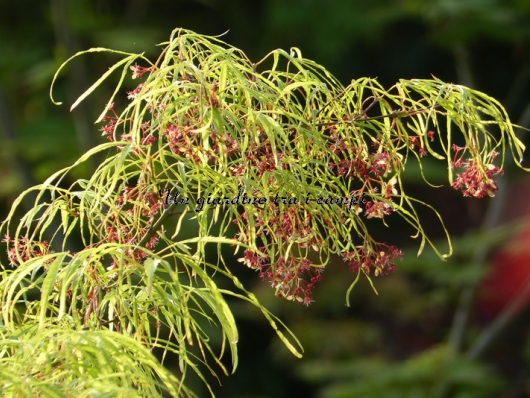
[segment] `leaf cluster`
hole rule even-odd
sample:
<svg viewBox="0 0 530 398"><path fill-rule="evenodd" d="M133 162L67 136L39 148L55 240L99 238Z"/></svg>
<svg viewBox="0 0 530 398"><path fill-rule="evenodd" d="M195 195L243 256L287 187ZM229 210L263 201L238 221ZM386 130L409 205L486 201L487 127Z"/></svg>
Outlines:
<svg viewBox="0 0 530 398"><path fill-rule="evenodd" d="M116 378L116 386L134 386L142 394L154 394L146 385L178 395L191 394L182 383L189 368L206 381L202 368L212 360L227 374L222 358L225 350L230 351L233 371L237 365L237 328L226 297L243 299L258 307L289 349L299 357L298 341L281 333L277 321L239 281L233 272L240 264L227 264L220 249L232 244L241 261L271 283L279 296L309 304L313 288L332 256L341 256L356 275L377 275L391 271L402 253L396 247L374 240L368 228L368 219L380 219L384 223L393 212L405 219L420 240L419 254L427 242L439 253L424 232L415 207L426 204L406 195L401 177L409 160L429 156L447 163L449 182L455 181L475 196L492 195L496 189L493 174L500 173L508 150L520 160L523 149L502 106L489 96L462 86L431 80L401 80L387 91L375 79L361 78L344 87L323 67L303 57L298 49L274 51L254 64L242 52L215 38L177 29L154 64L142 55L97 48L75 55L106 51L124 56L74 102L74 108L116 71L121 69L120 81L98 121L106 124L100 129L109 141L90 150L71 166L54 174L43 183L20 194L1 229L5 234L12 268L4 267L0 289L2 305L2 362L15 364L11 372L30 382L6 381L7 392L34 391L42 387L39 380L53 380L59 387L107 392L100 381L107 373ZM62 180L76 167L99 153L108 153L91 178L63 187ZM178 355L182 379L171 377L148 353L155 348ZM147 75L129 95L130 103L117 114L113 102L130 69L135 79ZM34 207L14 224L14 213L28 194L37 193ZM43 343L35 349L42 361L31 361L23 347L36 335ZM206 325L218 325L222 336L220 352L214 351ZM186 202L163 200L165 191L177 192ZM238 194L265 201L232 204ZM217 248L218 262L207 262L207 247ZM78 373L67 373L67 361L78 361ZM130 357L136 345L146 347L140 356ZM220 287L218 277L233 283L230 289ZM69 250L68 242L82 242L80 250ZM187 228L197 231L194 238L182 238ZM321 203L325 198L345 198L339 203ZM109 360L115 346L122 353ZM501 163L493 164L500 152Z"/></svg>

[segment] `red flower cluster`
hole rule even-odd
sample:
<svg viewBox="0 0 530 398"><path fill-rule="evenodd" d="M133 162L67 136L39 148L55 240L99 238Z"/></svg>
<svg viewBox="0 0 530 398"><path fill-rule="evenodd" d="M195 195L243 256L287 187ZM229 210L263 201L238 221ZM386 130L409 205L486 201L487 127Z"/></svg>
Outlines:
<svg viewBox="0 0 530 398"><path fill-rule="evenodd" d="M257 253L249 249L245 251L244 256L238 260L253 269L258 271L261 278L269 281L276 290L279 297L283 297L289 300L295 300L308 305L313 301L311 297L315 283L321 280L321 273L323 268L314 267L307 258L297 257L290 255L286 258L282 256L271 265L270 258L267 254L267 248L273 252L280 252L277 248L286 246L294 239L299 242L298 248L318 247L320 242L313 234L311 216L307 215L304 219L300 219L298 212L302 205L289 205L281 213L274 203L269 203L270 209L276 214L268 217L268 222L261 218L265 216L263 212L258 212L254 214L256 224L258 228L257 236L261 237L265 235L275 238L263 240L269 242L267 247L261 247ZM246 211L241 217L248 220L249 215ZM239 233L239 240L246 243Z"/></svg>
<svg viewBox="0 0 530 398"><path fill-rule="evenodd" d="M18 241L11 239L8 235L4 235L4 239L2 241L8 244L8 251L7 249L8 258L12 267L18 266L22 263L31 259L53 253L49 248L48 242L44 241L41 242L29 240L26 236L19 238ZM45 263L49 263L53 261L53 259L48 259ZM9 246L13 246L10 249Z"/></svg>
<svg viewBox="0 0 530 398"><path fill-rule="evenodd" d="M466 169L464 173L457 174L457 179L451 184L454 189L466 188L463 191L463 196L467 197L472 196L478 198L483 198L486 194L491 197L495 196L493 192L497 190L496 181L492 177L497 174L502 176L503 172L498 166L491 164L486 165L485 171L476 161L470 159L464 162L463 167Z"/></svg>
<svg viewBox="0 0 530 398"><path fill-rule="evenodd" d="M224 152L229 158L239 152L239 145L238 141L227 132L223 132L222 136L214 130L213 130L211 134L211 138L213 143L212 148L215 152L219 153Z"/></svg>
<svg viewBox="0 0 530 398"><path fill-rule="evenodd" d="M190 125L182 126L180 125L168 124L163 130L162 132L169 144L169 148L173 153L182 155L196 163L200 163L201 160L194 148L199 148L198 136L192 133L193 127Z"/></svg>
<svg viewBox="0 0 530 398"><path fill-rule="evenodd" d="M366 204L366 208L365 213L368 218L382 218L387 215L390 215L393 211L392 206L388 203L380 201L370 202L369 200Z"/></svg>
<svg viewBox="0 0 530 398"><path fill-rule="evenodd" d="M342 142L340 150L334 145L332 145L335 154L341 154L346 158L335 162L331 162L329 165L331 169L337 169L337 175L349 178L358 178L363 181L369 180L373 180L393 171L394 167L392 161L396 162L398 159L392 159L388 151L377 152L368 154L364 151L352 145L348 146Z"/></svg>
<svg viewBox="0 0 530 398"><path fill-rule="evenodd" d="M373 269L373 271L375 276L392 272L395 267L395 260L402 260L402 252L394 246L387 245L382 243L377 243L372 246L365 245L357 246L358 251L347 252L342 254L343 260L346 261L352 272L357 272L360 270L366 274L370 274Z"/></svg>
<svg viewBox="0 0 530 398"><path fill-rule="evenodd" d="M142 67L135 63L134 65L130 66L130 68L133 72L132 79L141 78L143 74L152 70L152 68Z"/></svg>
<svg viewBox="0 0 530 398"><path fill-rule="evenodd" d="M116 126L116 121L117 117L109 118L111 117L105 116L102 121L110 120L106 125L99 129L102 131L102 135L106 137L109 141L114 141L114 133Z"/></svg>
<svg viewBox="0 0 530 398"><path fill-rule="evenodd" d="M503 175L504 171L494 164L480 164L474 159L469 159L463 162L461 157L456 160L456 155L465 148L460 147L453 145L453 150L455 151L455 159L451 164L451 168L463 168L466 170L462 173L458 173L456 180L452 183L452 187L457 190L463 188L463 196L481 198L487 195L491 197L495 196L494 193L497 189L494 175ZM494 152L491 156L492 161L498 156L498 152Z"/></svg>
<svg viewBox="0 0 530 398"><path fill-rule="evenodd" d="M217 84L212 81L210 89L198 90L194 89L196 80L193 76L181 75L174 77L174 89L187 96L187 107L171 120L163 119L163 124L150 126L147 121L141 125L141 145L151 145L157 135L164 138L170 151L194 163L202 164L206 160L209 164L222 163L227 164L230 175L237 176L249 174L261 177L267 173L291 167L285 159L298 156L291 146L272 145L269 136L261 125L255 125L257 136L243 148L240 140L248 135L245 114L224 117L224 127L221 132L218 124L210 126L207 137L197 131L205 124L202 106L206 105L220 110L222 115L227 104L219 96ZM256 252L249 249L239 261L258 271L261 278L269 281L280 296L307 304L312 303L311 294L315 283L321 279L321 268L316 267L306 258L284 253L284 248L291 247L294 240L298 249L319 248L323 243L310 214L303 209L304 205L290 204L280 208L269 202L269 207L253 207L251 212L244 211L242 218L248 221L253 218L252 226L257 229L255 237L265 242L265 247ZM368 137L374 149L340 134L336 126L328 126L323 131L329 152L324 156L336 177L362 183L362 188L356 190L358 197L365 195L371 199L365 203L365 218L384 218L394 211L392 201L397 194L395 177L386 182L389 175L402 168L401 159L394 149L404 147L400 137L390 138L393 142L389 147L382 137ZM391 271L394 266L393 260L401 257L401 252L392 246L376 244L377 249L366 247L344 255L350 267L368 272L373 268L376 275ZM136 245L149 228L134 226L134 235L129 224L124 222L117 213L109 217L105 227L108 241ZM146 209L142 209L142 216L152 218L161 205L148 195L141 199L134 198L131 190L121 197L117 204L118 214L130 200L146 204ZM149 112L156 118L173 106L163 95L158 100L153 96L147 105ZM408 136L408 147L419 150L420 155L427 154L422 139L434 140L434 132L429 131L425 138L418 136ZM113 140L118 118L115 113L108 124L101 129L104 135ZM127 94L130 100L135 99L146 88L142 83ZM151 70L135 65L131 67L134 79ZM336 227L336 220L325 219L319 220L333 232ZM256 244L242 231L236 236L245 244ZM295 145L302 138L290 130L289 135ZM307 138L306 155L310 155L312 140ZM143 253L128 253L133 258L141 260ZM156 243L156 235L146 246L151 249ZM278 253L278 259L271 261L267 254ZM121 136L122 141L131 141L133 137ZM360 206L356 210L356 214L361 215L362 210Z"/></svg>
<svg viewBox="0 0 530 398"><path fill-rule="evenodd" d="M280 258L271 266L268 262L268 257L265 253L265 249L261 247L259 256L251 250L246 250L243 257L238 260L246 265L250 268L258 270L260 278L267 280L271 283L272 287L276 289L276 296L290 300L294 300L302 303L307 306L313 302L312 295L315 283L321 280L323 268L319 268L311 266L311 261L305 258L296 257ZM303 278L304 273L309 275L309 281Z"/></svg>
<svg viewBox="0 0 530 398"><path fill-rule="evenodd" d="M106 242L123 243L132 246L137 245L140 240L149 230L149 226L143 227L137 224L133 225L123 222L119 216L121 211L125 211L129 216L134 217L134 208L124 209L130 204L137 207L140 206L139 213L142 217L148 218L147 226L153 223L155 216L163 205L154 193L148 192L140 196L137 189L129 187L125 187L122 195L117 198L116 206L116 210L109 210L109 217L105 224ZM130 249L124 254L138 262L146 258L147 254L142 249ZM144 246L148 249L153 249L159 241L159 237L155 234ZM117 268L117 264L113 262L108 270Z"/></svg>

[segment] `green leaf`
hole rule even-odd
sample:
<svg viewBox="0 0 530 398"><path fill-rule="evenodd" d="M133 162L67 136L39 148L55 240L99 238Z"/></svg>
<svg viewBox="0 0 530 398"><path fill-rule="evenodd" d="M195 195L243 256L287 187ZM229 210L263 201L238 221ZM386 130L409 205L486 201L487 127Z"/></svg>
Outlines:
<svg viewBox="0 0 530 398"><path fill-rule="evenodd" d="M39 327L41 328L45 325L47 314L48 305L51 297L50 296L54 288L56 282L59 269L63 264L64 259L66 255L65 253L60 253L48 267L42 284L41 293L40 307L39 322Z"/></svg>

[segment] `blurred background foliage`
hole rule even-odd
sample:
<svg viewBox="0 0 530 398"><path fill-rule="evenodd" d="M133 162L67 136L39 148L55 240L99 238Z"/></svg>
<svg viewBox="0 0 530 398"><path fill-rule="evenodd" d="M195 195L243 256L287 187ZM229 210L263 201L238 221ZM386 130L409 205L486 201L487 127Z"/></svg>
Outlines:
<svg viewBox="0 0 530 398"><path fill-rule="evenodd" d="M323 64L344 83L359 77L377 77L387 87L401 78L438 78L476 88L498 99L507 109L513 122L530 128L530 2L526 0L243 0L147 1L87 0L0 1L0 211L3 219L17 194L71 163L84 152L103 140L95 123L114 87L99 89L71 114L68 109L76 98L115 61L109 55L88 55L75 60L60 77L54 96L66 105L55 107L47 96L53 74L61 63L77 51L93 47L108 47L122 51L143 52L154 60L160 51L156 44L166 40L173 28L180 27L211 35L222 34L225 41L244 50L255 62L272 49L297 46L306 57ZM443 190L427 187L412 164L408 177L409 193L439 209L454 240L455 254L445 263L428 251L416 259L417 243L405 234L398 223L391 228L376 228L373 233L404 249L405 259L394 274L375 279L378 296L364 279L352 292L351 307L345 307L345 293L353 278L343 263L331 264L315 294L316 303L308 308L274 297L272 289L245 268L237 273L268 307L294 330L306 350L302 361L290 355L258 312L241 302L232 302L240 330L240 366L234 376L221 379L216 391L219 397L504 397L530 397L529 251L530 178L508 165L495 200L464 199L448 187L444 165L425 160L425 171L432 184L446 184ZM443 230L431 212L424 213L424 223L432 238L442 238ZM95 164L76 170L79 177L89 175ZM126 92L117 101L117 108L126 101ZM521 132L524 143L530 144L526 134ZM177 368L169 359L166 366Z"/></svg>

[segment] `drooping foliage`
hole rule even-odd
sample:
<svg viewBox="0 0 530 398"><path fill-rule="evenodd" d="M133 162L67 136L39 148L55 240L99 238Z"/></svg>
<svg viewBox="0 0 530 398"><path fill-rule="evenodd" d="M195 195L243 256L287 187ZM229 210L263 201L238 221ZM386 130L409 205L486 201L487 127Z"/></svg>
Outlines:
<svg viewBox="0 0 530 398"><path fill-rule="evenodd" d="M446 163L449 183L468 197L495 196L495 176L501 174L506 155L513 155L518 166L524 150L502 105L479 91L437 80L402 80L386 90L375 79L361 78L344 87L323 67L302 57L299 50L275 50L256 63L218 39L176 29L155 63L139 55L98 48L78 54L108 51L124 56L74 103L73 108L117 70L121 70L121 80L97 121L109 141L88 151L75 164L52 175L46 182L24 192L17 200L2 227L11 264L3 267L0 294L2 305L2 360L9 370L2 377L12 391L37 391L45 380L55 380L45 388L86 393L104 386L97 381L105 375L123 372L126 376L116 376L114 393L132 386L143 394L154 394L148 387L178 395L193 395L182 383L188 368L204 379L202 367L213 361L226 373L221 359L226 345L231 352L233 369L237 366L237 329L226 296L250 301L262 311L285 344L295 355L301 355L295 337L287 338L277 326L277 321L234 276L236 267L247 266L271 284L278 296L310 305L313 291L331 258L339 256L353 272L353 286L362 273L369 278L392 271L403 253L395 245L372 238L368 219L379 219L385 224L393 217L403 218L419 240L419 254L430 241L424 232L416 207L425 206L441 221L435 209L405 193L401 176L411 161L420 164L426 155ZM103 153L107 155L91 178L64 187L63 177L91 157ZM147 353L155 347L179 355L182 377L178 381ZM130 101L120 112L114 102L128 73L142 82L126 95ZM47 337L46 344L34 344L45 360L32 362L22 347L37 336ZM25 195L38 193L34 207L19 220L12 218ZM221 353L212 350L209 323L217 324L223 336ZM240 262L226 262L223 253L227 246L235 250ZM206 259L209 246L217 248L217 261ZM78 372L67 372L73 360L92 365L79 365ZM146 349L140 357L133 354L133 346L140 344ZM120 353L109 364L109 354L117 346ZM232 282L233 289L219 284L219 277ZM26 377L14 383L13 374ZM150 386L142 377L154 380Z"/></svg>

